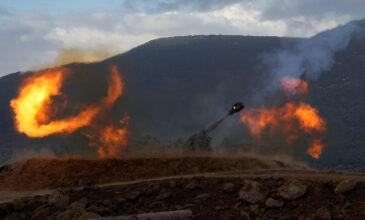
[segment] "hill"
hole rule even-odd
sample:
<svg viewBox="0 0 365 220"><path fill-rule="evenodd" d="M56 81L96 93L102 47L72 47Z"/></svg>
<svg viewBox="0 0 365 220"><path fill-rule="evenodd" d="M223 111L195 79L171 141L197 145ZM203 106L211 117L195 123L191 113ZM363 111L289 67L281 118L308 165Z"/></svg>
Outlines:
<svg viewBox="0 0 365 220"><path fill-rule="evenodd" d="M65 94L70 94L70 104L91 102L105 95L106 87L105 71L109 65L116 64L122 71L125 83L125 93L118 101L111 114L117 119L125 112L130 116L130 133L137 137L148 135L165 142L181 137L186 137L202 129L205 125L223 115L228 107L238 100L244 101L248 107L260 106L281 99L270 92L271 88L267 84L272 81L271 68L265 61L265 57L272 55L281 50L316 40L316 35L312 38L292 38L213 35L209 36L191 36L157 39L99 63L87 64L71 64L66 66L76 73L64 89ZM365 81L365 49L364 20L355 22L358 28L357 33L353 34L344 48L334 51L333 64L322 70L317 78L310 78L308 103L319 109L322 116L327 120L329 129L326 149L320 161L308 157L302 147L288 151L294 157L320 168L364 171L365 141L365 114L365 101L363 97ZM16 89L24 75L17 73L0 78L0 109L2 162L20 152L35 153L47 147L57 154L86 152L87 141L81 136L82 130L68 138L54 136L44 139L30 139L15 133L8 102L16 95ZM226 145L230 148L246 149L249 145L257 148L258 144L249 136L246 128L238 122L237 115L220 127L213 135L215 148ZM324 33L324 39L339 30L348 31L341 28ZM270 149L262 148L263 153L273 153ZM302 77L311 72L304 72L297 73ZM85 82L85 74L90 80ZM274 142L266 144L274 145Z"/></svg>

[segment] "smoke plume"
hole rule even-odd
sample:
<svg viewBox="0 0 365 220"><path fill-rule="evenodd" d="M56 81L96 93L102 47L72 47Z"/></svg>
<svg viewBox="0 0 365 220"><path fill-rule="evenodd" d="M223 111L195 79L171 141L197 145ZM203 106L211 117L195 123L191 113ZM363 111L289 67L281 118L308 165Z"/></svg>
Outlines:
<svg viewBox="0 0 365 220"><path fill-rule="evenodd" d="M334 56L336 52L343 50L346 48L351 38L358 28L356 22L351 22L343 26L340 26L334 29L326 31L307 39L288 39L284 38L283 43L283 47L280 49L263 55L263 61L270 71L271 80L275 81L286 76L291 76L297 78L299 78L304 72L309 79L316 80L320 76L321 72L328 70L334 63Z"/></svg>

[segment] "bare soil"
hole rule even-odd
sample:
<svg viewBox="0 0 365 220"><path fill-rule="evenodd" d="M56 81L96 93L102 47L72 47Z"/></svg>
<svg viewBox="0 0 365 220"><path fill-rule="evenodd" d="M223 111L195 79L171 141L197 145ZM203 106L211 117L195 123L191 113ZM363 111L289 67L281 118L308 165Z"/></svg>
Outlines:
<svg viewBox="0 0 365 220"><path fill-rule="evenodd" d="M357 173L313 170L299 164L243 156L235 157L200 156L196 157L148 158L109 159L101 160L64 159L32 159L18 162L0 169L0 219L80 219L188 209L192 210L194 219L365 219L365 175ZM252 184L259 187L251 187Z"/></svg>

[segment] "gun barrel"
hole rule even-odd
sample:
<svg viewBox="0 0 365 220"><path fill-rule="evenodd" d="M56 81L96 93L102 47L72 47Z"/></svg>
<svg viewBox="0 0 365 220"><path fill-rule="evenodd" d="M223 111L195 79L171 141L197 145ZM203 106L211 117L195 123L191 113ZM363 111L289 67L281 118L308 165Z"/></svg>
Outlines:
<svg viewBox="0 0 365 220"><path fill-rule="evenodd" d="M214 130L228 117L234 114L239 112L244 108L244 104L242 102L238 102L236 103L235 103L226 115L220 119L216 121L215 121L207 126L203 130L203 132L209 133Z"/></svg>
<svg viewBox="0 0 365 220"><path fill-rule="evenodd" d="M232 114L228 114L226 115L220 119L216 121L215 121L207 126L205 126L207 127L203 129L203 132L208 133L209 133L217 128L219 125L220 124L228 117Z"/></svg>
<svg viewBox="0 0 365 220"><path fill-rule="evenodd" d="M242 102L238 102L232 106L228 113L221 118L215 121L204 128L204 129L190 137L187 142L187 146L190 151L210 151L212 150L210 146L211 139L208 134L214 130L228 117L240 111L244 108L244 106Z"/></svg>

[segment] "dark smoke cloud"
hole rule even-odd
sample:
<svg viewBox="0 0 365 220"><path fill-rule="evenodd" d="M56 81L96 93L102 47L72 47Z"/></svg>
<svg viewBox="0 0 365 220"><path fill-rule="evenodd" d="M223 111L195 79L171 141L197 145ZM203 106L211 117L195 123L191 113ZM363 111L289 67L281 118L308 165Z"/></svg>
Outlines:
<svg viewBox="0 0 365 220"><path fill-rule="evenodd" d="M351 38L358 28L357 23L355 22L351 22L343 26L340 26L334 29L321 33L310 38L290 40L291 42L286 39L283 40L283 48L279 50L263 55L263 63L271 69L271 80L276 80L286 76L300 77L304 72L310 79L317 79L323 71L328 70L333 65L335 53L346 48Z"/></svg>

